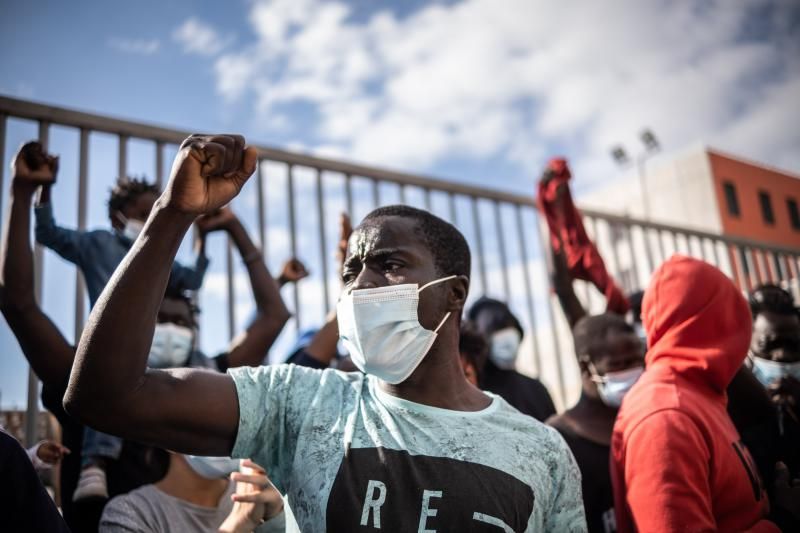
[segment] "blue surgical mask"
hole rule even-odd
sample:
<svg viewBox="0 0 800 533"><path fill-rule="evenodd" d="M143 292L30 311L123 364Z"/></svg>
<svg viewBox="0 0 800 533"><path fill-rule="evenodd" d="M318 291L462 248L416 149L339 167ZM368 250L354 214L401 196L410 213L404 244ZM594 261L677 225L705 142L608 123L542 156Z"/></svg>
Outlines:
<svg viewBox="0 0 800 533"><path fill-rule="evenodd" d="M521 343L521 334L516 328L510 327L495 332L491 335L490 342L490 351L489 355L492 362L498 367L502 369L513 369L515 364L519 347Z"/></svg>
<svg viewBox="0 0 800 533"><path fill-rule="evenodd" d="M392 285L378 288L354 290L342 295L337 305L337 317L341 340L347 349L355 366L364 373L370 374L390 384L398 384L408 379L430 349L437 337L438 331L450 316L448 311L435 330L427 330L419 323L418 316L419 293L427 287L457 277L450 276L430 282L421 288L416 284Z"/></svg>
<svg viewBox="0 0 800 533"><path fill-rule="evenodd" d="M607 405L611 407L620 407L625 394L629 391L642 375L644 371L644 367L639 366L616 372L608 372L602 376L598 374L593 364L590 361L589 366L592 376L592 380L596 383L598 392L601 400Z"/></svg>
<svg viewBox="0 0 800 533"><path fill-rule="evenodd" d="M793 377L800 381L800 361L790 363L778 362L756 356L751 354L751 360L753 365L752 370L753 374L765 387L785 377Z"/></svg>
<svg viewBox="0 0 800 533"><path fill-rule="evenodd" d="M200 476L209 479L218 479L228 477L231 473L239 471L240 464L240 460L227 457L210 457L190 455L183 455L190 467Z"/></svg>
<svg viewBox="0 0 800 533"><path fill-rule="evenodd" d="M190 355L193 341L193 334L190 328L170 323L160 323L155 326L153 339L147 364L152 368L172 368L184 366Z"/></svg>

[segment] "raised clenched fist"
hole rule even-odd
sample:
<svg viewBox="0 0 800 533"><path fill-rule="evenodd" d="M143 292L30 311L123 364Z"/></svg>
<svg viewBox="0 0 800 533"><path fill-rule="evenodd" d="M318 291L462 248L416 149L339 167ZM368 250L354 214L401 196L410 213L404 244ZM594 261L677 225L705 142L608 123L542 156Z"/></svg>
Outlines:
<svg viewBox="0 0 800 533"><path fill-rule="evenodd" d="M46 185L54 183L58 172L58 164L59 160L57 156L52 156L45 151L41 143L34 141L23 144L12 163L13 181L28 183L32 185Z"/></svg>
<svg viewBox="0 0 800 533"><path fill-rule="evenodd" d="M173 164L170 179L163 197L167 205L182 212L197 215L213 212L230 202L239 192L247 180L255 171L257 163L257 150L252 147L245 147L245 138L239 135L204 135L194 134L183 142Z"/></svg>

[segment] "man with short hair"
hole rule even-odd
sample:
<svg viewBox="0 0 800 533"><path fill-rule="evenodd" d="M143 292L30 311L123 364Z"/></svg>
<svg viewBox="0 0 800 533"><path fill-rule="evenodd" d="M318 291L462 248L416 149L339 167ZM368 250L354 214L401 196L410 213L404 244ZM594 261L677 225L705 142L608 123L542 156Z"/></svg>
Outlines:
<svg viewBox="0 0 800 533"><path fill-rule="evenodd" d="M230 202L255 170L258 153L239 136L191 136L182 144L166 191L158 201L137 242L95 308L80 343L65 404L70 412L107 431L159 444L182 453L250 457L266 469L278 489L286 494L302 531L352 531L363 527L391 531L450 529L458 532L489 526L506 530L584 531L585 523L580 497L580 476L569 450L555 431L517 412L497 396L484 393L468 383L459 362L458 331L469 284L470 253L463 236L453 226L426 212L403 206L384 207L371 212L350 237L343 275L345 287L337 308L340 334L361 374L281 365L232 371L225 375L189 370L147 370L145 340L150 334L173 256L195 217ZM119 354L112 363L103 354L113 347ZM140 318L133 324L123 318L131 314Z"/></svg>

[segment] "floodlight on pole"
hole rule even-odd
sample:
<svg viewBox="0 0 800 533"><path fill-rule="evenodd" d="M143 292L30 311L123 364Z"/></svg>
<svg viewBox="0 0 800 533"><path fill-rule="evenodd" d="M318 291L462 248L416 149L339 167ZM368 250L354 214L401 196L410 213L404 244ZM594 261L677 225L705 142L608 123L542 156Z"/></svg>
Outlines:
<svg viewBox="0 0 800 533"><path fill-rule="evenodd" d="M634 158L641 191L641 200L644 213L643 217L648 220L650 213L649 202L647 189L645 164L647 159L660 150L660 144L654 133L648 128L644 128L640 133L639 138L645 147L644 151L638 154ZM630 165L631 160L627 152L623 146L619 144L612 147L610 153L615 162L621 167L626 167Z"/></svg>

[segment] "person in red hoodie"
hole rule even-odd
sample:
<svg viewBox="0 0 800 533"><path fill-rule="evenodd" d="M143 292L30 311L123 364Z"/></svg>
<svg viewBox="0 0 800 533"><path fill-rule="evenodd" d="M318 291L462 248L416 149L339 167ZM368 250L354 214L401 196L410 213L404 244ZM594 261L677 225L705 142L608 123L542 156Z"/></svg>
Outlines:
<svg viewBox="0 0 800 533"><path fill-rule="evenodd" d="M726 411L726 388L746 357L751 333L751 318L747 303L731 281L721 272L707 263L683 256L673 256L654 273L642 305L643 320L649 343L644 374L624 398L613 432L611 469L618 531L726 531L780 531L775 522L767 520L771 506L754 463ZM780 522L793 521L800 512L800 486L789 484L784 467L772 506L780 511Z"/></svg>

